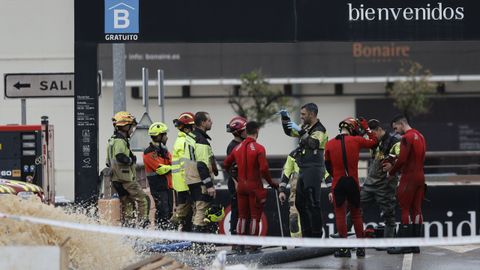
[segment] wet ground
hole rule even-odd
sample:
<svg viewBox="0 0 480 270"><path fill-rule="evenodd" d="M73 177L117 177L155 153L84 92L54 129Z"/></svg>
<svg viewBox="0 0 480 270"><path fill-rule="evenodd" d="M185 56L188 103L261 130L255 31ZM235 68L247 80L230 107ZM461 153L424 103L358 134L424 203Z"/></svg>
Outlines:
<svg viewBox="0 0 480 270"><path fill-rule="evenodd" d="M376 270L439 270L480 269L480 245L472 246L456 246L434 247L427 247L421 248L421 254L414 254L390 255L383 251L377 251L373 249L367 249L365 258L356 258L354 251L351 258L336 258L332 255L305 260L274 265L264 266L258 266L258 269L280 269L284 270L289 269L346 269L359 270L363 269Z"/></svg>
<svg viewBox="0 0 480 270"><path fill-rule="evenodd" d="M408 254L392 255L388 254L384 251L378 251L374 249L366 249L366 258L357 258L353 250L351 258L335 258L329 250L315 252L320 253L325 253L329 255L296 261L278 263L270 260L275 257L279 260L285 260L285 257L293 257L290 247L285 253L281 248L277 247L264 248L262 253L241 256L235 255L227 255L227 260L228 264L226 269L238 269L231 266L234 265L243 264L249 269L279 269L283 270L298 269L312 269L337 270L341 269L362 270L441 270L480 269L480 245L474 245L470 246L423 247L420 254ZM200 256L192 254L190 250L175 254L168 254L179 261L183 261L195 269L210 269L211 264L215 256L212 254L205 256ZM217 250L230 250L226 247L221 247ZM312 251L303 250L304 254Z"/></svg>

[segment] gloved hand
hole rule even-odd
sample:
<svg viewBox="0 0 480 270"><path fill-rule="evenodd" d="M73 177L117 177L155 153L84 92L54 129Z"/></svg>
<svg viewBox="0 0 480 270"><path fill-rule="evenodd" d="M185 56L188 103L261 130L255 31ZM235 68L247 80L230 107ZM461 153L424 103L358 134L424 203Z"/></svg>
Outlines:
<svg viewBox="0 0 480 270"><path fill-rule="evenodd" d="M238 167L236 163L231 167L231 168L229 172L230 176L234 178L237 178L238 176Z"/></svg>
<svg viewBox="0 0 480 270"><path fill-rule="evenodd" d="M296 130L298 132L302 131L301 130L301 128L295 123L291 121L289 123L288 121L287 127L290 129Z"/></svg>
<svg viewBox="0 0 480 270"><path fill-rule="evenodd" d="M362 117L357 118L359 119L360 124L361 128L367 132L369 131L368 121L364 118Z"/></svg>
<svg viewBox="0 0 480 270"><path fill-rule="evenodd" d="M282 205L286 200L286 195L285 193L281 191L278 196L281 203Z"/></svg>
<svg viewBox="0 0 480 270"><path fill-rule="evenodd" d="M207 194L212 197L215 198L216 194L215 188L213 186L208 188L207 189Z"/></svg>
<svg viewBox="0 0 480 270"><path fill-rule="evenodd" d="M270 185L273 189L278 190L279 188L279 187L278 183L274 182L273 182L271 183L270 184Z"/></svg>
<svg viewBox="0 0 480 270"><path fill-rule="evenodd" d="M136 164L137 158L135 155L133 155L130 157L132 162L131 165L132 165Z"/></svg>
<svg viewBox="0 0 480 270"><path fill-rule="evenodd" d="M215 157L213 156L211 156L210 161L212 169L213 174L216 176L218 176L219 172L217 166L217 162L216 164Z"/></svg>
<svg viewBox="0 0 480 270"><path fill-rule="evenodd" d="M290 118L289 112L285 109L283 109L279 111L279 115L280 114L282 118Z"/></svg>

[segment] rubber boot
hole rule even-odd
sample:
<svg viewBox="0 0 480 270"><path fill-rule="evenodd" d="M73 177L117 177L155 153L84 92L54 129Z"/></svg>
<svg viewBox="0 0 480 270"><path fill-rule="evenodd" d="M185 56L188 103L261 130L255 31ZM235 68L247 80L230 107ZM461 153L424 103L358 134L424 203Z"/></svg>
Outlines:
<svg viewBox="0 0 480 270"><path fill-rule="evenodd" d="M399 228L397 236L400 238L403 238L414 237L414 228L413 224L401 224ZM395 247L391 248L388 248L387 251L388 254L399 254L412 253L416 252L415 247Z"/></svg>
<svg viewBox="0 0 480 270"><path fill-rule="evenodd" d="M413 224L414 237L423 238L424 236L424 225L422 224ZM416 247L412 247L412 252L417 254L420 253L420 249L417 245Z"/></svg>
<svg viewBox="0 0 480 270"><path fill-rule="evenodd" d="M386 225L387 226L383 227L383 238L394 238L395 236L395 232L396 226ZM385 251L389 249L386 247L376 247L378 248L374 248L378 251Z"/></svg>
<svg viewBox="0 0 480 270"><path fill-rule="evenodd" d="M364 258L365 256L365 248L357 248L356 250L356 254L357 258Z"/></svg>
<svg viewBox="0 0 480 270"><path fill-rule="evenodd" d="M386 238L394 238L395 236L395 232L396 226L394 225L395 226L386 225L384 228L384 233L383 237Z"/></svg>
<svg viewBox="0 0 480 270"><path fill-rule="evenodd" d="M148 219L144 219L144 220L139 221L136 227L140 228L141 229L145 229L150 225L150 221Z"/></svg>
<svg viewBox="0 0 480 270"><path fill-rule="evenodd" d="M351 252L349 248L339 248L335 250L334 255L336 257L351 257Z"/></svg>

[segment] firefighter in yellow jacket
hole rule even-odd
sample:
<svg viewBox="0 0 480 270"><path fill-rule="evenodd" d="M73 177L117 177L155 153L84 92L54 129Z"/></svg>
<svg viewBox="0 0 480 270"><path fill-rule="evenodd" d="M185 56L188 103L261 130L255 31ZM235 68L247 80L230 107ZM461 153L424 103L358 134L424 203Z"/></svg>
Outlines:
<svg viewBox="0 0 480 270"><path fill-rule="evenodd" d="M193 132L194 141L187 139L184 156L185 180L189 188L191 197L195 208L192 220L193 225L192 230L196 232L212 232L214 226L209 226L205 213L210 206L211 202L215 196L215 189L213 185L214 175L218 173L214 159L213 152L209 142L210 138L206 132L211 129L212 123L211 119L208 113L204 112L197 112L195 115L195 128Z"/></svg>
<svg viewBox="0 0 480 270"><path fill-rule="evenodd" d="M129 140L134 130L137 123L134 116L125 111L120 111L113 116L112 120L115 130L113 136L108 140L106 165L112 169L112 184L119 195L122 207L122 217L124 225L131 226L136 224L145 227L148 223L149 201L147 196L137 181L136 176L136 157L130 149ZM134 218L135 203L137 208L136 215L136 222Z"/></svg>
<svg viewBox="0 0 480 270"><path fill-rule="evenodd" d="M171 220L174 224L178 225L180 230L184 230L190 222L186 219L191 215L192 209L188 185L185 182L184 156L187 146L194 144L194 139L192 133L194 125L194 115L189 112L181 113L178 118L173 121L176 128L179 130L178 135L173 147L172 160L172 182L176 195L176 206ZM187 139L191 143L187 144Z"/></svg>
<svg viewBox="0 0 480 270"><path fill-rule="evenodd" d="M283 174L282 172L281 182L279 185L279 199L283 205L286 199L286 189L288 184L290 184L290 193L288 198L289 206L289 225L290 233L291 237L302 237L301 225L300 218L298 210L295 205L297 184L300 169L296 163L294 155L298 150L296 149L289 154L283 168ZM331 187L331 177L326 171L325 174L324 181L327 187Z"/></svg>
<svg viewBox="0 0 480 270"><path fill-rule="evenodd" d="M283 171L281 179L282 180L279 186L279 199L283 205L286 199L286 187L290 182L290 194L288 198L289 206L289 223L290 233L291 237L302 237L300 219L298 211L295 205L296 192L297 180L298 180L299 168L295 161L294 155L296 151L292 151L288 156L283 168Z"/></svg>

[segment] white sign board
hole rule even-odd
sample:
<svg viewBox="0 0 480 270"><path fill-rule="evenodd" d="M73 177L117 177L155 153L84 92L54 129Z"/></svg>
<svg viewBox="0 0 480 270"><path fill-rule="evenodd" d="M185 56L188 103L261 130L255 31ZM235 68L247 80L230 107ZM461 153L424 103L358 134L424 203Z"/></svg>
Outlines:
<svg viewBox="0 0 480 270"><path fill-rule="evenodd" d="M37 98L60 97L74 97L74 73L11 73L9 74L4 74L5 97L10 98Z"/></svg>

